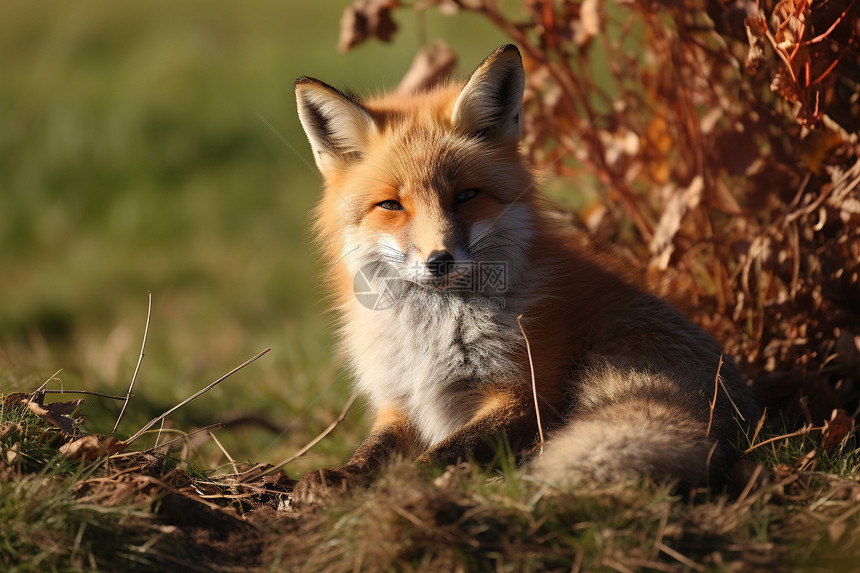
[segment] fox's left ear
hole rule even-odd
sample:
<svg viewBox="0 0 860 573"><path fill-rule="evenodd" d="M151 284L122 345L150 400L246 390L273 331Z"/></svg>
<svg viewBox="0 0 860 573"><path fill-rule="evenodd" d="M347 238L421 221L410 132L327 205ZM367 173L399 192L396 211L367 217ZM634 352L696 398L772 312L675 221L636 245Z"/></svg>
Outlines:
<svg viewBox="0 0 860 573"><path fill-rule="evenodd" d="M368 139L377 129L376 124L370 114L355 100L323 82L307 77L302 77L295 81L295 90L299 117L313 150L316 164L324 177L328 177L333 170L359 159Z"/></svg>
<svg viewBox="0 0 860 573"><path fill-rule="evenodd" d="M515 45L509 44L496 49L473 73L458 97L454 106L451 119L453 124L470 133L482 132L496 138L520 140L521 130L522 102L525 80L520 52Z"/></svg>

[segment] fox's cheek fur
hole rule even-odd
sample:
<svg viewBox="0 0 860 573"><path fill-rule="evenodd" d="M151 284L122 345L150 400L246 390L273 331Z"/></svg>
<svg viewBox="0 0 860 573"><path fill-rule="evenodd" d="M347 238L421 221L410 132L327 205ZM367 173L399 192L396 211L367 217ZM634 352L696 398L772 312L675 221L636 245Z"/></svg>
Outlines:
<svg viewBox="0 0 860 573"><path fill-rule="evenodd" d="M520 277L528 272L527 253L534 233L532 212L528 205L510 204L482 210L478 213L483 217L475 221L461 221L456 224L456 240L452 241L453 262L443 282L429 270L425 254L428 250L417 243L410 233L409 224L396 231L384 226L375 227L364 221L358 228L344 229L342 256L353 275L365 265L379 263L390 265L403 279L420 284L428 284L443 288L458 279L475 270L476 264L499 265L507 280Z"/></svg>
<svg viewBox="0 0 860 573"><path fill-rule="evenodd" d="M376 245L380 259L394 265L401 265L406 259L404 245L399 237L379 231Z"/></svg>
<svg viewBox="0 0 860 573"><path fill-rule="evenodd" d="M397 236L371 228L365 225L354 226L342 229L342 245L340 263L344 265L352 276L361 272L362 268L368 265L384 263L398 270L402 267L406 259L401 242Z"/></svg>

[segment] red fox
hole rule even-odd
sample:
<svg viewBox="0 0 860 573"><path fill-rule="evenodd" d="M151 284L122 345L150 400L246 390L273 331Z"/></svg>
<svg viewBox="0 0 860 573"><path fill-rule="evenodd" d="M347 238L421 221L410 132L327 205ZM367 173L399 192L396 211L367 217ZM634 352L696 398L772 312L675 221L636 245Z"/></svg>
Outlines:
<svg viewBox="0 0 860 573"><path fill-rule="evenodd" d="M533 449L544 431L548 437L544 451L526 464L526 472L559 487L648 476L673 479L690 486L707 484L709 473L726 469L740 428L757 417L758 405L743 378L715 341L669 304L645 292L569 232L557 229L546 213L533 170L519 150L524 74L519 49L510 44L496 49L464 83L447 82L413 95L391 95L363 101L309 77L298 78L295 85L299 116L326 186L315 212L316 228L331 268L330 277L341 322L341 340L359 391L367 398L374 419L370 434L344 466L307 473L294 490L294 501L309 504L337 491L364 484L389 457L403 455L425 464L446 464L469 458L480 460L493 456L492 440L504 434L515 448ZM723 380L715 397L717 375Z"/></svg>

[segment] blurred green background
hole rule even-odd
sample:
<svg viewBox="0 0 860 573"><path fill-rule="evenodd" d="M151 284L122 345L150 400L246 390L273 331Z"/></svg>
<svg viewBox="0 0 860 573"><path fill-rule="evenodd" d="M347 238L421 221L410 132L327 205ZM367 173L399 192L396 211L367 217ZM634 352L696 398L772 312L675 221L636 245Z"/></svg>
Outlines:
<svg viewBox="0 0 860 573"><path fill-rule="evenodd" d="M32 390L59 368L64 370L50 386L124 394L138 358L147 309L147 291L154 297L146 352L134 396L117 434L125 438L153 417L264 348L273 352L170 417L170 426L186 431L246 413L266 418L283 430L282 435L251 425L219 430L218 437L235 459L275 463L285 458L329 425L349 396L348 378L334 354L330 319L325 315L323 276L310 236L308 214L319 192L320 180L296 116L292 87L295 77L309 75L364 93L394 87L406 71L423 37L443 37L461 57L459 71L466 74L506 38L483 20L468 13L449 18L430 10L423 22L413 12L395 13L400 29L392 46L371 40L344 56L336 50L340 14L347 1L208 1L120 3L103 0L74 2L0 2L0 378L0 391ZM363 433L362 408L354 408L344 424L306 459L287 468L293 475L315 466L343 461ZM89 431L109 433L121 405L87 397L83 411ZM219 465L226 460L210 441L195 448L206 464Z"/></svg>

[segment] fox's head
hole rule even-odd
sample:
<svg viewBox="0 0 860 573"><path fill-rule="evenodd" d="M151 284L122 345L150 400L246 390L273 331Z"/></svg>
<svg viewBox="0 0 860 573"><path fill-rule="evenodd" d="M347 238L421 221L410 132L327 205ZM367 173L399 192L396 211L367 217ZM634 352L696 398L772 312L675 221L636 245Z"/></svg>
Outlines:
<svg viewBox="0 0 860 573"><path fill-rule="evenodd" d="M368 264L388 264L405 280L429 289L446 290L461 284L482 264L500 264L508 281L526 266L527 251L534 229L534 178L519 151L524 73L518 48L510 44L495 50L464 83L451 82L411 96L398 94L362 101L314 79L302 77L295 84L299 116L312 147L315 161L325 180L325 196L316 209L317 228L333 264L344 267L352 276Z"/></svg>

